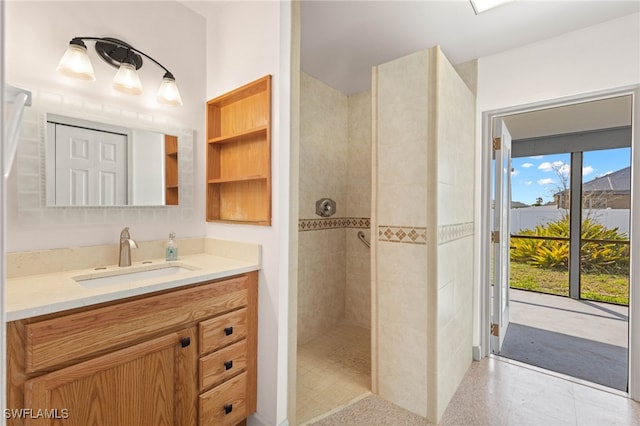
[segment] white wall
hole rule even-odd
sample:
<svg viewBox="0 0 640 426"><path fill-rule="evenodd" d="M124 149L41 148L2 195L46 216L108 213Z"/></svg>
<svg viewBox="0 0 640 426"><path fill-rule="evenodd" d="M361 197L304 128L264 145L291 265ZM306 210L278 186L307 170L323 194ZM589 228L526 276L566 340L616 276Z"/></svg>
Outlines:
<svg viewBox="0 0 640 426"><path fill-rule="evenodd" d="M6 321L4 297L5 275L6 266L5 261L6 257L4 256L6 239L5 235L5 182L4 177L0 177L0 250L3 255L0 261L0 395L6 395L6 352L4 348L6 348ZM0 32L3 36L0 42L0 86L4 87L5 82L4 77L4 47L5 33L4 2L0 2ZM4 101L4 88L0 93L0 129L3 129L0 133L0 165L4 168L5 149L4 130L5 110ZM0 409L3 414L6 407L6 398L0 398ZM1 419L0 424L2 425L6 424L6 419Z"/></svg>
<svg viewBox="0 0 640 426"><path fill-rule="evenodd" d="M210 223L206 227L206 235L210 237L258 243L262 245L262 269L259 276L258 385L258 413L250 420L250 424L281 424L287 418L287 357L289 242L289 184L290 180L289 169L290 154L289 135L290 115L289 110L290 92L291 16L291 2L285 1L229 2L194 4L197 9L207 17L207 83L206 98L210 99L268 74L272 74L272 136L272 226L267 227ZM204 165L204 155L201 160Z"/></svg>
<svg viewBox="0 0 640 426"><path fill-rule="evenodd" d="M127 110L150 114L154 120L169 120L195 130L196 146L204 130L205 74L205 18L177 2L127 2L117 3L106 1L76 2L15 0L6 3L6 43L5 66L7 83L35 91L42 90ZM204 196L195 196L194 219L177 222L159 219L146 224L144 217L136 219L123 218L123 224L101 225L37 225L21 222L19 215L15 166L7 184L7 251L17 251L117 243L120 230L124 225L130 226L133 237L140 241L166 238L167 232L173 228L179 237L204 236ZM140 71L144 94L140 96L124 95L111 89L111 83L116 70L101 60L94 51L94 42L86 42L96 75L96 82L86 82L67 78L54 71L70 40L76 36L116 37L130 43L166 66L175 75L184 103L182 107L161 106L155 102L155 95L164 71L147 59ZM194 170L195 194L204 194L204 160ZM204 147L196 147L196 158L204 157Z"/></svg>
<svg viewBox="0 0 640 426"><path fill-rule="evenodd" d="M634 14L553 38L479 59L478 66L476 172L476 181L481 182L483 170L482 113L511 107L622 87L640 83L640 14ZM481 235L476 242L475 264L477 268L476 273L474 345L480 345L480 332L483 320L481 309L481 290L479 286L482 281L481 254L486 247ZM476 229L480 230L483 219L481 208L482 187L479 183L476 194Z"/></svg>

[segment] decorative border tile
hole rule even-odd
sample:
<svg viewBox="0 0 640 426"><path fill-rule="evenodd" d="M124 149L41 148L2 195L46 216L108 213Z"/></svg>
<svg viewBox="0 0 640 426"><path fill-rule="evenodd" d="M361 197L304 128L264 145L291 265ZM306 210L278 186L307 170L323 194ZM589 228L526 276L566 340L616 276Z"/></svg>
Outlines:
<svg viewBox="0 0 640 426"><path fill-rule="evenodd" d="M299 232L304 231L311 231L342 228L355 228L370 229L370 218L348 218L333 218L311 219L299 219L298 228Z"/></svg>
<svg viewBox="0 0 640 426"><path fill-rule="evenodd" d="M378 225L378 241L385 242L390 242L414 244L426 244L427 240L427 231L426 227L397 226L383 225Z"/></svg>
<svg viewBox="0 0 640 426"><path fill-rule="evenodd" d="M473 235L474 231L474 223L472 222L463 223L455 224L439 226L437 234L438 244L442 244Z"/></svg>

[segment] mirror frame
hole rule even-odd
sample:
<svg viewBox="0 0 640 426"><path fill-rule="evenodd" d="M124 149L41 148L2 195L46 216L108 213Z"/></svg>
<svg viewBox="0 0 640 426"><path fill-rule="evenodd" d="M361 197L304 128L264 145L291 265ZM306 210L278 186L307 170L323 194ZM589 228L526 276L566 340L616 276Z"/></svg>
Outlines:
<svg viewBox="0 0 640 426"><path fill-rule="evenodd" d="M18 218L22 221L29 223L48 224L88 224L129 223L156 221L177 220L194 217L194 131L185 127L169 118L159 116L151 112L135 112L96 102L76 99L63 95L40 91L32 91L33 97L32 106L24 110L14 170L17 178ZM179 182L180 205L158 206L53 206L47 205L46 182L46 122L47 114L53 114L119 126L170 134L178 136Z"/></svg>

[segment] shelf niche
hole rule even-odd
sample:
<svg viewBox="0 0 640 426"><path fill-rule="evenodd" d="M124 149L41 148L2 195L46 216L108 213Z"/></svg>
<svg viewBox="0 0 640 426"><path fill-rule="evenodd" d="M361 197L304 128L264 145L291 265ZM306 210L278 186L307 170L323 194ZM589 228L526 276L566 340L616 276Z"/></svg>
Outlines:
<svg viewBox="0 0 640 426"><path fill-rule="evenodd" d="M211 222L223 222L271 226L271 128L271 75L267 76L211 100L207 104L206 221Z"/></svg>
<svg viewBox="0 0 640 426"><path fill-rule="evenodd" d="M178 138L175 136L165 135L165 205L179 205L179 190L178 167Z"/></svg>

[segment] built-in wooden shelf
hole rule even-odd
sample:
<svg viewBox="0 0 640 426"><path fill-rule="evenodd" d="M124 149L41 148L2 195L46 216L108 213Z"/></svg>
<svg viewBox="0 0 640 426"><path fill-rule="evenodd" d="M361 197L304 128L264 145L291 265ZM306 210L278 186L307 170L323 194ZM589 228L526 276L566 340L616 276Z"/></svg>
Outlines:
<svg viewBox="0 0 640 426"><path fill-rule="evenodd" d="M224 183L239 182L244 181L261 180L265 180L268 178L265 176L244 176L246 177L228 178L222 178L212 179L208 180L208 183L217 184Z"/></svg>
<svg viewBox="0 0 640 426"><path fill-rule="evenodd" d="M267 126L262 126L255 128L240 132L232 135L224 136L219 136L208 140L208 143L224 143L235 142L246 138L250 138L254 136L262 136L266 135L267 130Z"/></svg>
<svg viewBox="0 0 640 426"><path fill-rule="evenodd" d="M179 190L178 167L178 140L177 136L165 135L165 205L179 205Z"/></svg>
<svg viewBox="0 0 640 426"><path fill-rule="evenodd" d="M266 225L271 225L271 149L270 136L271 108L271 76L269 75L207 102L206 221L212 221Z"/></svg>

